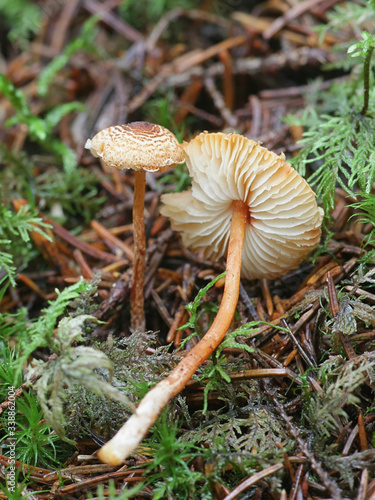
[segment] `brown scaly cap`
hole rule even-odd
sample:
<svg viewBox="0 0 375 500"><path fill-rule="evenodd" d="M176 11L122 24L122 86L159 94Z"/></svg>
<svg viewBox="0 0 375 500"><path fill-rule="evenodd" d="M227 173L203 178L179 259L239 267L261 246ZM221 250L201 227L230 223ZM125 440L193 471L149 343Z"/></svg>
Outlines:
<svg viewBox="0 0 375 500"><path fill-rule="evenodd" d="M320 240L323 211L317 205L315 195L307 183L284 158L262 147L256 142L238 134L210 133L204 132L188 143L184 143L187 167L192 178L192 188L186 192L166 194L161 197L162 202L161 213L170 218L173 229L181 232L183 243L194 251L200 252L213 261L226 256L229 239L233 200L241 200L247 204L249 211L249 222L246 229L242 260L241 276L249 279L262 278L276 278L296 267L316 246Z"/></svg>
<svg viewBox="0 0 375 500"><path fill-rule="evenodd" d="M95 135L93 139L87 141L85 147L90 150L93 155L100 158L109 166L121 169L128 168L153 172L163 172L169 168L185 162L184 150L177 140L174 134L167 129L159 125L146 122L134 122L123 125L114 126L104 129Z"/></svg>

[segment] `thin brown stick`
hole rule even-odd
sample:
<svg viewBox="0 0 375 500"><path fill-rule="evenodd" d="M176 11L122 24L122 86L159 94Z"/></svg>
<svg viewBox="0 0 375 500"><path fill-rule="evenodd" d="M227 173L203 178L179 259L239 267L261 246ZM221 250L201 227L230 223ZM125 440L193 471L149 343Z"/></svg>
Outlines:
<svg viewBox="0 0 375 500"><path fill-rule="evenodd" d="M234 116L228 107L227 109L224 99L222 95L217 88L214 81L212 77L208 76L204 81L205 87L212 99L215 106L219 111L222 117L229 126L234 128L238 126L238 121L235 115Z"/></svg>
<svg viewBox="0 0 375 500"><path fill-rule="evenodd" d="M101 3L94 0L84 0L83 6L86 10L95 15L100 15L101 21L109 26L120 34L125 38L132 42L143 42L144 38L142 34L137 30L127 23L107 10L105 8Z"/></svg>
<svg viewBox="0 0 375 500"><path fill-rule="evenodd" d="M51 219L43 215L43 221L53 226L53 232L61 238L76 248L80 249L84 253L101 261L108 263L118 262L120 259L116 256L98 249L91 245L85 242L80 240L64 228Z"/></svg>
<svg viewBox="0 0 375 500"><path fill-rule="evenodd" d="M278 18L264 31L263 36L266 39L270 39L279 31L290 22L317 5L324 0L306 0L303 2L299 3L286 12L284 15Z"/></svg>
<svg viewBox="0 0 375 500"><path fill-rule="evenodd" d="M239 494L247 489L254 484L268 476L274 474L280 470L283 469L284 465L280 463L281 464L276 464L269 467L261 471L256 473L241 483L228 495L223 500L235 500Z"/></svg>
<svg viewBox="0 0 375 500"><path fill-rule="evenodd" d="M248 219L248 206L241 201L234 201L230 238L228 247L226 280L221 305L213 323L203 338L179 363L167 378L158 383L141 401L136 411L114 437L101 448L98 453L100 460L111 465L118 465L137 447L168 402L182 390L195 372L219 345L230 326L236 309L239 295L241 259L246 227Z"/></svg>
<svg viewBox="0 0 375 500"><path fill-rule="evenodd" d="M274 305L272 299L271 293L269 287L268 280L265 278L261 278L260 281L261 289L263 296L266 301L267 312L269 317L272 317L274 309Z"/></svg>
<svg viewBox="0 0 375 500"><path fill-rule="evenodd" d="M360 441L361 451L365 451L369 448L368 443L365 427L364 422L363 415L361 411L358 416L358 432Z"/></svg>
<svg viewBox="0 0 375 500"><path fill-rule="evenodd" d="M340 311L340 308L334 283L330 272L328 272L327 277L327 284L329 296L329 302L331 309L332 315L333 317L337 317Z"/></svg>
<svg viewBox="0 0 375 500"><path fill-rule="evenodd" d="M350 434L347 439L342 451L342 456L348 456L350 449L352 446L357 436L359 431L359 428L358 423L352 430L350 433Z"/></svg>
<svg viewBox="0 0 375 500"><path fill-rule="evenodd" d="M67 32L72 19L76 12L80 2L80 0L72 0L65 3L61 15L58 19L56 23L55 29L52 34L51 47L58 53L63 49L66 38Z"/></svg>
<svg viewBox="0 0 375 500"><path fill-rule="evenodd" d="M146 247L145 237L144 214L145 182L145 171L135 171L133 215L134 237L134 249L133 272L131 292L131 328L133 331L140 330L145 330L144 297L143 293Z"/></svg>
<svg viewBox="0 0 375 500"><path fill-rule="evenodd" d="M121 250L126 257L130 260L134 260L134 252L130 249L128 245L121 240L110 231L97 221L93 219L90 224L91 226L98 235L107 240Z"/></svg>
<svg viewBox="0 0 375 500"><path fill-rule="evenodd" d="M302 476L304 469L304 464L300 464L297 469L293 482L289 496L289 500L295 500L297 497L299 491L300 493L301 486Z"/></svg>
<svg viewBox="0 0 375 500"><path fill-rule="evenodd" d="M80 269L83 277L87 280L92 280L94 276L94 274L91 268L87 262L83 254L79 249L75 249L73 252L74 258Z"/></svg>
<svg viewBox="0 0 375 500"><path fill-rule="evenodd" d="M235 101L234 96L235 93L234 88L235 88L234 79L232 68L233 68L233 61L229 51L225 50L218 54L219 58L222 63L224 67L223 82L223 90L225 105L229 110L233 110Z"/></svg>
<svg viewBox="0 0 375 500"><path fill-rule="evenodd" d="M356 500L367 500L365 499L371 500L370 496L366 496L367 489L369 477L368 471L367 469L363 469L361 476L361 478Z"/></svg>
<svg viewBox="0 0 375 500"><path fill-rule="evenodd" d="M298 428L294 424L284 409L277 396L267 383L263 383L264 390L267 395L274 403L280 415L287 425L290 433L296 441L301 451L310 463L312 469L315 471L321 482L329 492L332 498L339 500L343 499L342 498L341 492L337 484L334 480L323 467L321 463L310 449L305 441L301 436Z"/></svg>

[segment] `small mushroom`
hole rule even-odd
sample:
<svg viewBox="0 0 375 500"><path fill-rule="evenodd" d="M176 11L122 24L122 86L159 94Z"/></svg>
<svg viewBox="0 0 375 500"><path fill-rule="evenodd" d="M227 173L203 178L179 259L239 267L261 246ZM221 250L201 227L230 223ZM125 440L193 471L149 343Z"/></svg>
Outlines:
<svg viewBox="0 0 375 500"><path fill-rule="evenodd" d="M183 242L196 251L202 251L208 258L215 259L227 255L227 270L223 296L219 310L211 326L199 343L195 345L168 376L149 391L139 404L136 411L114 437L99 450L98 456L102 461L116 466L137 447L166 404L181 391L198 368L219 345L231 324L239 298L240 274L248 278L266 277L273 278L284 274L290 269L296 267L319 242L321 231L320 227L323 213L317 206L314 193L308 185L284 159L262 147L257 143L238 134L202 133L188 143L184 144L187 166L192 177L192 187L188 192L163 195L161 213L171 218L172 228L182 232Z"/></svg>
<svg viewBox="0 0 375 500"><path fill-rule="evenodd" d="M133 272L131 292L131 327L132 331L145 329L144 299L143 291L146 247L144 220L145 172L163 172L169 168L185 162L185 158L183 149L172 132L162 126L145 122L134 122L123 125L113 126L102 130L86 142L85 147L90 150L93 155L102 159L108 166L120 169L129 168L135 170L134 198L133 211L134 241L134 251Z"/></svg>

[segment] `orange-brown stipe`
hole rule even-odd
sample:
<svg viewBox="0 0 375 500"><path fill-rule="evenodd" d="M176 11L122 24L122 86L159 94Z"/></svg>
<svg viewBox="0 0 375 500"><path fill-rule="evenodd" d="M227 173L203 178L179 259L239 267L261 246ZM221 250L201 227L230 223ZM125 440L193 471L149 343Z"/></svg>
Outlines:
<svg viewBox="0 0 375 500"><path fill-rule="evenodd" d="M139 404L136 411L114 437L99 450L98 455L100 460L111 465L118 465L136 448L167 403L182 390L195 372L219 345L230 326L236 309L239 295L241 258L248 215L248 207L241 201L235 201L233 205L233 210L228 248L227 263L227 271L222 301L217 315L208 331L195 347L182 359L168 377L160 382L146 394Z"/></svg>

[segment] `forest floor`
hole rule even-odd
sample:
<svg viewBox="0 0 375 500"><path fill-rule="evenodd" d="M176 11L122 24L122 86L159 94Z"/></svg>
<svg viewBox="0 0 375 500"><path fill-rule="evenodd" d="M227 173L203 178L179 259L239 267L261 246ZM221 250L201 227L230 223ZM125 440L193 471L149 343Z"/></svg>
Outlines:
<svg viewBox="0 0 375 500"><path fill-rule="evenodd" d="M374 173L373 101L371 64L375 11L371 1L340 2L336 0L228 1L146 1L142 2L79 0L29 2L18 0L9 5L0 0L1 57L0 62L0 362L0 453L0 498L65 499L153 498L158 499L375 499L375 349L374 240L375 206L372 200ZM131 332L130 310L133 249L132 218L134 171L111 169L85 149L86 140L105 127L137 121L157 123L171 130L182 143L203 131L241 134L284 156L312 185L325 212L321 243L298 268L278 279L241 280L239 302L224 348L212 354L180 394L166 408L139 447L119 467L101 463L96 454L130 416L123 394L136 403L183 358L211 326L224 291L219 282L198 293L225 270L225 259L212 262L186 248L158 209L162 193L187 190L191 182L185 165L146 176L145 221L147 243L144 282L146 332ZM355 43L357 59L346 52Z"/></svg>

